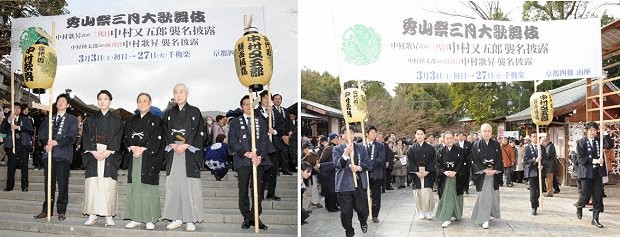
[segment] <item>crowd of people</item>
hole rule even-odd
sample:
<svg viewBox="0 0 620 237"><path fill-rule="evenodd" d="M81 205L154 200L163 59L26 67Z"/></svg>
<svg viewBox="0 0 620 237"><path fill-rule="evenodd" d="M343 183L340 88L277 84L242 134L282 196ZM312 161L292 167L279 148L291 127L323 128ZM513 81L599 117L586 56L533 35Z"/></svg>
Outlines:
<svg viewBox="0 0 620 237"><path fill-rule="evenodd" d="M21 190L28 193L28 163L32 156L34 168L44 167L47 181L47 160L50 153L52 161L51 211L54 204L60 221L66 220L70 169L83 169L85 175L84 196L82 213L88 217L84 225L95 225L99 217L104 217L105 226L115 225L114 218L117 214L117 192L119 170L126 168L128 184L123 218L131 220L124 228L134 228L145 223L145 229L153 230L157 221L168 220L167 229L175 229L185 224L187 231L196 231L196 224L204 221L201 174L202 170L210 170L218 181L222 180L231 168L236 172L239 195L239 209L244 219L241 228L247 229L254 225L254 208L260 212L265 189L268 198L277 201L282 200L275 194L278 175L291 175L296 165L296 114L282 106L282 96L278 94L269 97L267 91L260 94L261 104L253 109L248 95L241 98L239 108L224 115L218 115L215 122L209 116L204 123L200 109L188 103L189 89L183 84L178 84L172 89L176 104L162 115L156 115L151 112L151 96L147 93L141 93L136 97L137 112L126 122L109 110L113 97L109 91L101 90L97 95L98 111L82 120L81 115L71 115L68 109L72 101L68 94L61 94L56 98L51 125L42 111L39 120L29 117L27 105L16 104L13 111L6 110L0 127L7 159L8 170L5 192L13 191L17 167L21 170ZM258 167L259 192L259 203L251 203L248 191L251 186L253 164ZM165 173L165 196L163 208L161 208L159 183L160 171ZM48 203L44 200L42 210L35 218L45 218L48 214ZM256 133L256 148L252 147L252 132ZM267 229L266 225L259 220L260 229ZM59 194L55 200L56 186ZM255 116L251 122L252 109ZM52 133L47 132L50 125ZM47 184L45 187L47 201Z"/></svg>
<svg viewBox="0 0 620 237"><path fill-rule="evenodd" d="M430 134L423 128L418 128L413 139L406 137L397 137L393 132L385 135L374 126L370 126L364 131L358 131L356 126L343 127L340 134L334 133L314 139L302 138L303 153L302 176L303 189L312 192L311 206L321 209L320 196L324 196L326 209L330 212L340 211L341 222L347 236L352 236L356 233L352 225L353 210L357 213L362 232L366 233L369 219L376 223L380 222L381 195L387 191L412 186L418 219L439 220L444 228L463 218L463 195L469 193L470 186L474 186L477 193L477 199L470 218L479 226L488 230L490 218L501 218L499 186L513 187L514 183L527 183L530 191L531 215L537 215L538 203L541 187L547 198L560 192L557 176L559 166L555 147L548 137L543 137L539 140L536 132L517 138L499 136L493 137L491 124L483 124L478 132L470 133L446 131L437 136ZM605 161L598 150L598 123L590 122L585 127L587 136L577 142L577 151L573 160L578 178L580 198L575 204L577 217L582 218L582 208L591 200L593 207L592 225L603 228L599 220L599 213L603 211L602 197L604 193L601 177L606 176ZM304 205L301 209L302 215L302 225L306 223L312 210ZM605 150L612 147L611 139L605 130ZM434 192L439 196L439 202L435 204ZM543 186L539 187L539 170ZM368 196L370 196L372 207L368 206ZM355 135L365 136L362 140ZM367 195L368 187L372 195Z"/></svg>

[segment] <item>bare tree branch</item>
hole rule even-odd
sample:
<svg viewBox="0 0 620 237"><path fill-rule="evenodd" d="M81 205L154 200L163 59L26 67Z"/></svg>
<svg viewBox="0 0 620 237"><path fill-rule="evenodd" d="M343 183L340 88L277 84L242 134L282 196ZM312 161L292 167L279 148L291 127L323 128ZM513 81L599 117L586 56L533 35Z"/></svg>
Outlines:
<svg viewBox="0 0 620 237"><path fill-rule="evenodd" d="M563 16L563 19L568 19L568 18L573 12L576 8L578 3L575 0L573 3L572 1L572 5L571 8L565 16Z"/></svg>

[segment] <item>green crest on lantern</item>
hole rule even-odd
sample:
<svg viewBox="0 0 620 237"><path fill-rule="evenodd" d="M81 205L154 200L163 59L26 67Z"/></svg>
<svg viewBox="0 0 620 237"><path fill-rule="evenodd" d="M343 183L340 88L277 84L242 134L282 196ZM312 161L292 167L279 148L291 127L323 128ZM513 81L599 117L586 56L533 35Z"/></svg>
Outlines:
<svg viewBox="0 0 620 237"><path fill-rule="evenodd" d="M343 35L342 50L346 62L356 65L368 65L375 62L379 58L381 51L381 36L370 27L361 24L357 24L345 30Z"/></svg>
<svg viewBox="0 0 620 237"><path fill-rule="evenodd" d="M44 43L49 45L48 39L45 38L37 32L36 31L36 27L28 27L20 36L20 43L19 43L21 50L22 48L22 53L26 51L29 47L38 42Z"/></svg>

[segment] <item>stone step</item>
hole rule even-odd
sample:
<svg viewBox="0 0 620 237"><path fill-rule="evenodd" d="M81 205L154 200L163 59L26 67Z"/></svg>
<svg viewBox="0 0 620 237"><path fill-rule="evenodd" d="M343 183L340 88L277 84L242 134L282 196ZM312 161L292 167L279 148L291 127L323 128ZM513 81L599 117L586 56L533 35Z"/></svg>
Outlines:
<svg viewBox="0 0 620 237"><path fill-rule="evenodd" d="M218 194L222 196L228 196L237 197L238 192L237 189L238 189L236 183L234 186L229 184L230 186L223 185L214 187L202 185L203 192L203 196L217 196ZM297 188L283 186L278 183L276 190L276 195L283 197L297 197ZM81 184L70 184L68 188L69 193L84 193L84 183ZM34 183L30 182L28 186L29 191L43 191L45 184L43 183ZM119 194L122 193L122 194L126 193L127 187L126 185L118 185L117 187ZM21 181L16 181L13 192L17 191L21 193ZM165 194L165 187L164 183L159 185L161 195ZM0 187L4 187L4 184L0 183Z"/></svg>
<svg viewBox="0 0 620 237"><path fill-rule="evenodd" d="M0 200L17 200L40 201L44 201L45 195L42 190L36 191L31 189L29 192L22 192L17 190L9 192L0 191ZM222 200L223 197L226 200L237 200L237 190L230 190L222 189L217 191L211 190L207 190L203 191L203 196L204 200L208 201L213 200ZM83 191L81 192L69 193L69 203L81 203L83 200ZM296 201L296 194L286 195L280 195L281 192L276 192L278 196L282 198L281 202ZM118 195L119 203L126 201L126 196L124 192L119 192ZM207 196L204 194L212 193L215 192L222 192L227 195L221 196ZM162 194L160 199L162 203L166 195ZM264 203L271 200L266 199L262 202Z"/></svg>
<svg viewBox="0 0 620 237"><path fill-rule="evenodd" d="M203 177L201 180L202 185L232 185L237 186L237 179L238 178L234 177L231 179L219 181L215 180L208 180ZM36 175L32 175L28 174L28 182L33 183L42 183L46 181L44 176ZM279 185L290 187L297 186L297 182L295 181L283 179L283 180L278 177L277 181ZM69 184L84 184L84 176L80 177L71 176L69 179ZM127 185L127 176L119 176L117 180L119 185ZM166 176L159 177L159 184L166 184ZM19 173L15 175L15 180L16 182L21 180L21 176ZM0 183L6 182L6 175L0 177Z"/></svg>
<svg viewBox="0 0 620 237"><path fill-rule="evenodd" d="M244 219L237 208L224 209L214 208L206 208L205 206L204 213L205 222L210 223L236 223L240 224ZM27 214L31 217L41 212L41 201L7 200L0 200L0 212L18 213ZM261 220L267 224L271 223L276 224L293 225L297 223L297 209L284 210L270 209L263 205L263 211L261 215ZM76 217L82 217L82 204L69 203L67 210L67 216ZM123 219L123 215L124 211L123 207L119 205L116 210L118 214L115 218L119 220Z"/></svg>
<svg viewBox="0 0 620 237"><path fill-rule="evenodd" d="M238 193L238 189L236 185L229 187L209 187L203 186L203 196L233 197L237 197ZM298 190L290 187L282 187L282 185L277 185L276 191L276 195L283 197L297 197ZM83 182L79 184L69 184L69 193L84 193L84 184ZM45 184L40 182L29 182L29 191L43 191ZM123 185L119 184L117 187L120 194L124 195L124 194L128 188L127 184ZM17 191L21 191L21 181L16 181L14 188ZM160 184L159 186L161 194L165 193L165 184ZM0 180L0 188L5 186Z"/></svg>
<svg viewBox="0 0 620 237"><path fill-rule="evenodd" d="M294 182L298 182L298 177L295 175L280 175L277 177L278 181ZM210 171L201 171L201 179L204 181L216 181L215 177L211 173ZM84 179L84 170L70 170L70 177L73 178ZM29 169L29 177L44 177L43 169L36 170L32 169ZM236 172L230 170L227 175L221 179L223 181L236 181ZM0 177L4 178L6 177L7 167L3 165L0 169ZM119 177L123 177L121 179L127 180L127 170L119 170ZM160 181L165 181L166 174L163 170L160 174ZM19 168L16 172L16 177L19 177L20 173Z"/></svg>
<svg viewBox="0 0 620 237"><path fill-rule="evenodd" d="M203 197L203 208L224 209L238 209L238 197ZM34 193L17 191L19 192L11 191L13 192L3 192L0 196L2 200L11 201L11 200L28 201L32 201L36 203L42 203L44 200L44 194L41 192ZM274 201L270 199L266 199L262 201L263 209L295 210L297 209L297 198L283 198L279 201ZM83 194L70 195L69 204L79 204L83 203ZM118 195L117 204L119 208L123 208L126 200L126 195ZM165 195L160 195L161 206L163 207Z"/></svg>
<svg viewBox="0 0 620 237"><path fill-rule="evenodd" d="M66 220L59 222L56 218L52 218L50 224L46 223L45 219L39 220L33 219L31 215L16 213L0 212L0 236L17 236L21 237L40 236L93 236L116 237L123 236L142 237L191 236L218 237L223 236L227 237L244 236L256 236L254 235L280 237L297 235L297 225L294 224L288 225L271 224L267 223L269 230L262 230L256 235L253 228L247 229L241 229L239 224L235 223L204 223L197 225L196 232L188 232L184 231L184 226L175 230L166 230L167 221L157 222L155 230L145 230L143 225L139 226L134 229L130 230L123 228L129 221L116 220L116 225L112 226L104 227L102 218L93 226L83 226L85 218L68 216Z"/></svg>
<svg viewBox="0 0 620 237"><path fill-rule="evenodd" d="M212 180L206 180L202 179L200 183L204 186L213 187L227 187L232 186L236 187L238 183L236 178L233 180L220 181ZM297 187L297 182L289 181L277 180L278 186L289 187ZM76 177L69 177L69 184L77 185L84 184L84 178ZM28 178L30 183L43 183L46 181L43 176L34 176L36 177L29 176ZM117 182L119 186L127 185L127 177L119 176L118 182ZM0 174L0 184L6 183L6 175ZM165 185L166 179L164 178L160 178L160 185ZM16 183L22 179L18 173L15 178Z"/></svg>

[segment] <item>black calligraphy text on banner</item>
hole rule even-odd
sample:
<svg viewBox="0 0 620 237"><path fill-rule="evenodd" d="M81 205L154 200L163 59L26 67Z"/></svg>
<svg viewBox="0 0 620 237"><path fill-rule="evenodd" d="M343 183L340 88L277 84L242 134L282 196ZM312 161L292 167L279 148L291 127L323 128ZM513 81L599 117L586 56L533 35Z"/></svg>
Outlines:
<svg viewBox="0 0 620 237"><path fill-rule="evenodd" d="M257 20L256 25L263 26L263 11L261 7L217 7L209 8L187 7L173 10L153 10L147 9L128 12L108 12L100 14L50 16L16 19L14 26L21 26L11 30L21 33L24 29L33 25L45 26L54 21L60 23L54 38L56 43L55 49L58 54L64 57L57 63L61 66L66 65L108 63L119 63L153 61L170 61L168 62L195 60L230 60L234 55L234 50L229 43L239 37L232 31L226 29L234 29L236 21L230 20L234 16L250 13L254 14ZM13 36L12 41L20 40Z"/></svg>
<svg viewBox="0 0 620 237"><path fill-rule="evenodd" d="M535 92L530 98L531 117L534 124L539 125L547 125L551 123L553 118L554 109L553 108L553 98L549 93L545 92Z"/></svg>
<svg viewBox="0 0 620 237"><path fill-rule="evenodd" d="M524 29L518 25L511 25L507 27L504 25L497 24L489 26L485 23L480 24L442 21L437 21L433 22L424 20L418 23L414 18L408 18L403 21L403 34L416 35L416 34L443 37L450 37L473 38L471 39L481 38L501 40L526 39L539 39L538 33L538 27L533 25L525 26Z"/></svg>
<svg viewBox="0 0 620 237"><path fill-rule="evenodd" d="M51 88L55 80L57 65L57 57L53 48L43 44L34 44L25 50L22 60L22 66L24 82L27 87L33 89L34 93L40 94L45 93L45 90Z"/></svg>
<svg viewBox="0 0 620 237"><path fill-rule="evenodd" d="M271 44L267 37L254 30L251 31L247 31L235 44L235 63L237 75L242 85L251 89L254 91L261 91L264 85L269 84L273 71L273 53Z"/></svg>
<svg viewBox="0 0 620 237"><path fill-rule="evenodd" d="M382 11L376 11L377 3L360 3L355 5L339 3L333 3L334 32L337 46L349 44L368 46L362 53L379 51L379 55L373 64L363 65L352 65L347 62L347 58L339 55L339 77L362 80L372 80L390 83L441 83L519 81L529 81L537 79L568 79L588 77L595 77L600 74L601 57L600 44L600 20L592 19L528 22L497 21L466 19L425 12L421 4L410 2L402 2L398 4L382 4ZM360 31L353 37L345 37L350 28L359 25L372 31ZM569 52L580 52L584 57L575 57ZM381 49L370 48L379 44ZM368 42L377 38L379 42ZM373 14L372 19L366 16Z"/></svg>
<svg viewBox="0 0 620 237"><path fill-rule="evenodd" d="M367 112L367 103L365 93L361 90L357 88L348 88L343 91L341 95L341 106L345 119L348 123L361 122L366 118Z"/></svg>
<svg viewBox="0 0 620 237"><path fill-rule="evenodd" d="M96 31L92 34L87 32L80 32L56 35L56 40L71 40L86 37L106 37L122 40L103 43L75 44L71 45L71 49L77 50L86 49L111 48L140 48L151 49L171 47L201 46L199 36L211 36L216 34L215 26L206 24L205 11L181 11L167 12L147 13L142 14L138 13L104 14L96 16L72 17L67 18L66 28L72 28L106 26L127 26L108 30ZM122 53L110 54L82 54L78 56L78 62L83 63L103 61L115 61L165 59L185 59L193 57L191 50L143 50L133 54ZM215 51L213 54L232 55L232 50ZM139 27L139 25L155 24L158 26ZM188 23L195 24L191 26L183 25Z"/></svg>
<svg viewBox="0 0 620 237"><path fill-rule="evenodd" d="M66 28L73 28L93 26L125 25L135 25L149 23L163 23L161 24L170 23L206 23L205 11L182 11L176 11L174 12L157 12L156 14L148 12L144 14L136 13L124 13L112 15L108 14L99 15L95 17L91 16L79 17L74 16L67 19Z"/></svg>

